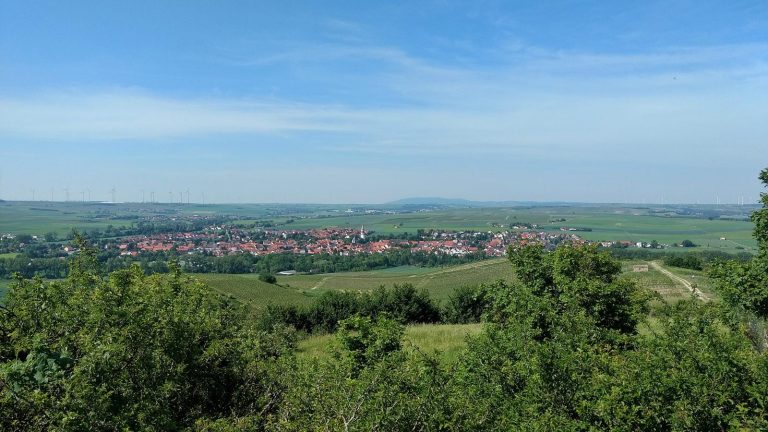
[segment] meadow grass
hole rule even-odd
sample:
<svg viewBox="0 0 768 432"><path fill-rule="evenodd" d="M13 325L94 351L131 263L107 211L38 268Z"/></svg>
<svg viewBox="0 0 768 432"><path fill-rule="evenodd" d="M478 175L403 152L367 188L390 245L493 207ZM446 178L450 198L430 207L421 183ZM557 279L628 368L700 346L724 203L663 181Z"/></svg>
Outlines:
<svg viewBox="0 0 768 432"><path fill-rule="evenodd" d="M451 362L456 360L461 352L466 346L467 336L478 334L482 328L482 324L477 323L473 324L423 324L406 326L403 341L403 345L406 349L410 348L417 349L427 354L433 355L437 354L444 362ZM299 341L296 354L301 357L312 358L327 358L336 342L335 336L330 334L310 336Z"/></svg>
<svg viewBox="0 0 768 432"><path fill-rule="evenodd" d="M2 300L7 292L11 281L9 280L4 279L0 279L0 300Z"/></svg>

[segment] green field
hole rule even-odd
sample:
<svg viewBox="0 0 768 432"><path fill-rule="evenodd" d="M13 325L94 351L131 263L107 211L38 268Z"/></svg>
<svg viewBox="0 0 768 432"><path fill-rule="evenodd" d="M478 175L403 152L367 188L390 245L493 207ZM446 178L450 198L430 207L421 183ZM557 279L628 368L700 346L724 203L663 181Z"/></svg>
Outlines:
<svg viewBox="0 0 768 432"><path fill-rule="evenodd" d="M667 302L674 302L692 297L690 293L685 287L674 281L667 276L650 266L647 272L632 272L633 265L639 264L642 265L648 265L647 261L622 261L623 277L627 279L632 280L639 286L658 292Z"/></svg>
<svg viewBox="0 0 768 432"><path fill-rule="evenodd" d="M383 234L411 232L421 229L492 231L506 230L508 226L517 223L537 224L539 230L559 232L561 227L590 229L592 231L575 231L574 233L588 240L647 242L654 240L669 245L688 239L700 246L689 250L711 249L727 252L756 251L756 243L752 236L753 225L750 221L699 218L675 216L655 213L646 208L631 208L604 206L582 207L561 206L555 207L459 209L388 215L355 215L321 218L299 219L286 226L294 229L303 229L329 227L365 228Z"/></svg>
<svg viewBox="0 0 768 432"><path fill-rule="evenodd" d="M19 255L18 253L1 253L0 255L0 259L12 259Z"/></svg>
<svg viewBox="0 0 768 432"><path fill-rule="evenodd" d="M217 204L213 205L168 203L111 203L72 201L64 202L37 201L15 201L11 202L0 202L0 233L42 235L51 232L61 235L67 234L74 228L81 230L103 229L110 225L115 227L128 226L140 220L157 216L230 216L253 218L250 222L267 219L279 222L290 218L323 215L328 214L327 209L331 207L326 205L248 204Z"/></svg>
<svg viewBox="0 0 768 432"><path fill-rule="evenodd" d="M278 276L276 285L261 282L255 274L238 275L224 274L200 274L195 276L216 290L239 299L257 309L261 308L270 303L279 304L306 304L326 290L367 291L382 286L390 286L394 284L411 283L418 289L426 289L432 297L440 301L447 299L454 289L460 286L494 282L499 279L512 280L512 267L506 259L495 259L442 268L425 268L406 266L382 270L311 275Z"/></svg>
<svg viewBox="0 0 768 432"><path fill-rule="evenodd" d="M330 290L339 290L359 292L368 291L381 286L390 287L394 284L411 283L418 289L426 289L431 297L439 301L445 301L457 287L485 283L490 283L500 279L510 281L514 278L511 264L505 259L501 258L442 268L427 268L407 266L364 272L351 272L311 275L278 276L277 284L268 284L260 281L255 274L236 275L228 274L200 274L195 276L219 292L235 297L257 310L271 303L284 305L291 304L308 304L322 292ZM668 302L690 297L690 292L683 286L652 267L646 272L636 273L632 272L632 264L648 264L644 261L623 261L623 277L636 281L639 285L659 292ZM712 289L707 278L703 272L665 267L672 272L695 284L706 294L712 297Z"/></svg>
<svg viewBox="0 0 768 432"><path fill-rule="evenodd" d="M442 359L449 362L456 359L458 355L466 346L466 336L478 334L482 328L481 324L426 324L424 325L411 325L406 327L403 344L407 348L415 348L427 354L439 353ZM322 358L327 356L335 341L334 335L318 335L303 339L299 342L297 352L299 356Z"/></svg>
<svg viewBox="0 0 768 432"><path fill-rule="evenodd" d="M49 232L62 236L70 232L74 228L81 231L97 229L101 230L110 225L115 227L122 226L130 226L133 220L120 218L117 214L117 206L94 203L59 203L37 202L5 202L0 204L0 233L28 234L41 236ZM124 216L130 216L130 212L126 209L121 209L120 214Z"/></svg>

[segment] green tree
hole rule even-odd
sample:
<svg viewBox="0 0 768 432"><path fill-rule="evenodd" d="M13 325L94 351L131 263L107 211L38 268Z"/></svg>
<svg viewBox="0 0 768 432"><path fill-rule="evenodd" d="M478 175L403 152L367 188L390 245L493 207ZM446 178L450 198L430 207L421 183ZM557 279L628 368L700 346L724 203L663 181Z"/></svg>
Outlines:
<svg viewBox="0 0 768 432"><path fill-rule="evenodd" d="M768 194L764 193L760 195L764 207L752 213L751 218L755 224L754 235L758 242L758 255L750 261L746 262L727 261L713 266L710 274L719 292L728 305L737 310L741 310L753 313L762 318L768 318ZM760 178L764 185L768 188L768 168L760 173Z"/></svg>
<svg viewBox="0 0 768 432"><path fill-rule="evenodd" d="M344 320L340 321L337 337L343 347L342 355L347 357L352 361L354 369L358 370L371 365L381 360L388 355L396 351L400 350L404 327L396 321L385 317L380 317L374 321L371 317L355 316Z"/></svg>
<svg viewBox="0 0 768 432"><path fill-rule="evenodd" d="M519 249L510 249L509 256L520 282L512 286L510 293L523 293L520 299L531 298L530 305L536 304L535 309L541 310L534 314L541 319L541 330L546 331L547 315L566 310L568 306L576 305L585 313L591 317L600 328L626 334L635 332L637 322L647 314L647 302L650 294L634 285L630 281L618 278L622 266L605 251L599 251L596 246L576 246L567 244L559 246L553 253L546 253L541 245L529 246ZM496 310L507 301L511 302L512 307L510 311L526 314L535 312L524 308L518 308L517 300L508 297L503 301L495 304Z"/></svg>
<svg viewBox="0 0 768 432"><path fill-rule="evenodd" d="M261 420L279 393L273 386L277 361L290 347L285 338L256 332L249 326L245 309L220 297L203 285L182 275L177 265L170 263L171 274L147 276L138 266L103 276L95 259L96 251L76 235L81 250L72 263L69 276L65 281L48 282L18 278L11 287L0 314L0 430L179 430L193 425L197 420L239 416Z"/></svg>
<svg viewBox="0 0 768 432"><path fill-rule="evenodd" d="M494 290L498 283L487 286L479 286L475 287L469 286L463 286L456 289L449 297L446 303L443 314L445 321L449 323L457 323L462 324L466 323L479 322L489 305L488 291Z"/></svg>

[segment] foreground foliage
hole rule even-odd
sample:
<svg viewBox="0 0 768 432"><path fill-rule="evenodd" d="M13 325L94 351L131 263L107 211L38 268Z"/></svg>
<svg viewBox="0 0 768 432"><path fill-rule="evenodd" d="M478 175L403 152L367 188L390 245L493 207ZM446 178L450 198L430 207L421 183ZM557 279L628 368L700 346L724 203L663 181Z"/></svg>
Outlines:
<svg viewBox="0 0 768 432"><path fill-rule="evenodd" d="M271 377L275 360L288 348L288 340L277 335L260 334L248 328L240 307L226 302L203 286L181 275L177 267L170 276L146 276L138 267L101 276L92 249L84 248L84 253L73 264L69 278L64 282L45 283L39 280L17 280L6 299L0 319L0 430L173 430L192 425L200 419L224 417L237 413L254 417L269 408L277 381Z"/></svg>
<svg viewBox="0 0 768 432"><path fill-rule="evenodd" d="M461 322L483 317L484 327L455 362L447 363L400 342L407 317L436 313L431 303L411 287L379 291L367 297L329 297L315 309L318 325L338 330L328 355L318 359L293 356L294 334L275 320L254 331L242 310L180 273L173 263L168 276L145 276L139 268L101 275L93 250L83 247L65 282L17 279L0 314L0 430L171 430L240 431L421 430L425 431L768 430L768 356L766 346L768 235L768 197L762 196L766 207L754 215L761 254L748 263L722 263L711 272L724 301L704 303L693 299L662 306L648 320L650 294L618 276L621 266L606 253L591 247L562 244L552 253L535 246L508 251L518 279L455 294L450 320ZM768 170L760 176L768 186Z"/></svg>

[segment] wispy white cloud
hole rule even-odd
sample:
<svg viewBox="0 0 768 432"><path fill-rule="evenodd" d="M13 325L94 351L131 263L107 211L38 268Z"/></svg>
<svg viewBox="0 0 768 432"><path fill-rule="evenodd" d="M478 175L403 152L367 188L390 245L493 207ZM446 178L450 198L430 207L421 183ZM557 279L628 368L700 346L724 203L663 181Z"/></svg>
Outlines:
<svg viewBox="0 0 768 432"><path fill-rule="evenodd" d="M385 109L373 103L340 100L324 103L246 99L169 97L138 90L115 89L57 91L27 96L0 97L0 136L55 140L146 140L234 134L259 136L302 134L305 145L341 153L423 155L432 153L488 155L499 154L529 156L544 154L563 158L598 157L613 153L611 160L654 158L649 152L661 152L676 160L684 160L696 148L696 157L715 157L724 153L723 143L748 151L758 151L768 133L768 102L762 96L768 89L768 45L668 49L661 52L625 55L555 52L519 45L500 55L508 60L471 68L434 63L390 47L318 44L252 60L256 62L331 62L345 57L385 63L393 67L363 78L388 90L401 102ZM332 140L311 135L333 135Z"/></svg>
<svg viewBox="0 0 768 432"><path fill-rule="evenodd" d="M115 89L109 90L56 92L20 98L0 98L0 135L33 138L90 140L145 139L224 134L260 134L299 131L343 131L349 126L342 121L343 113L330 106L308 106L299 104L216 99L182 99L156 96L145 92Z"/></svg>

